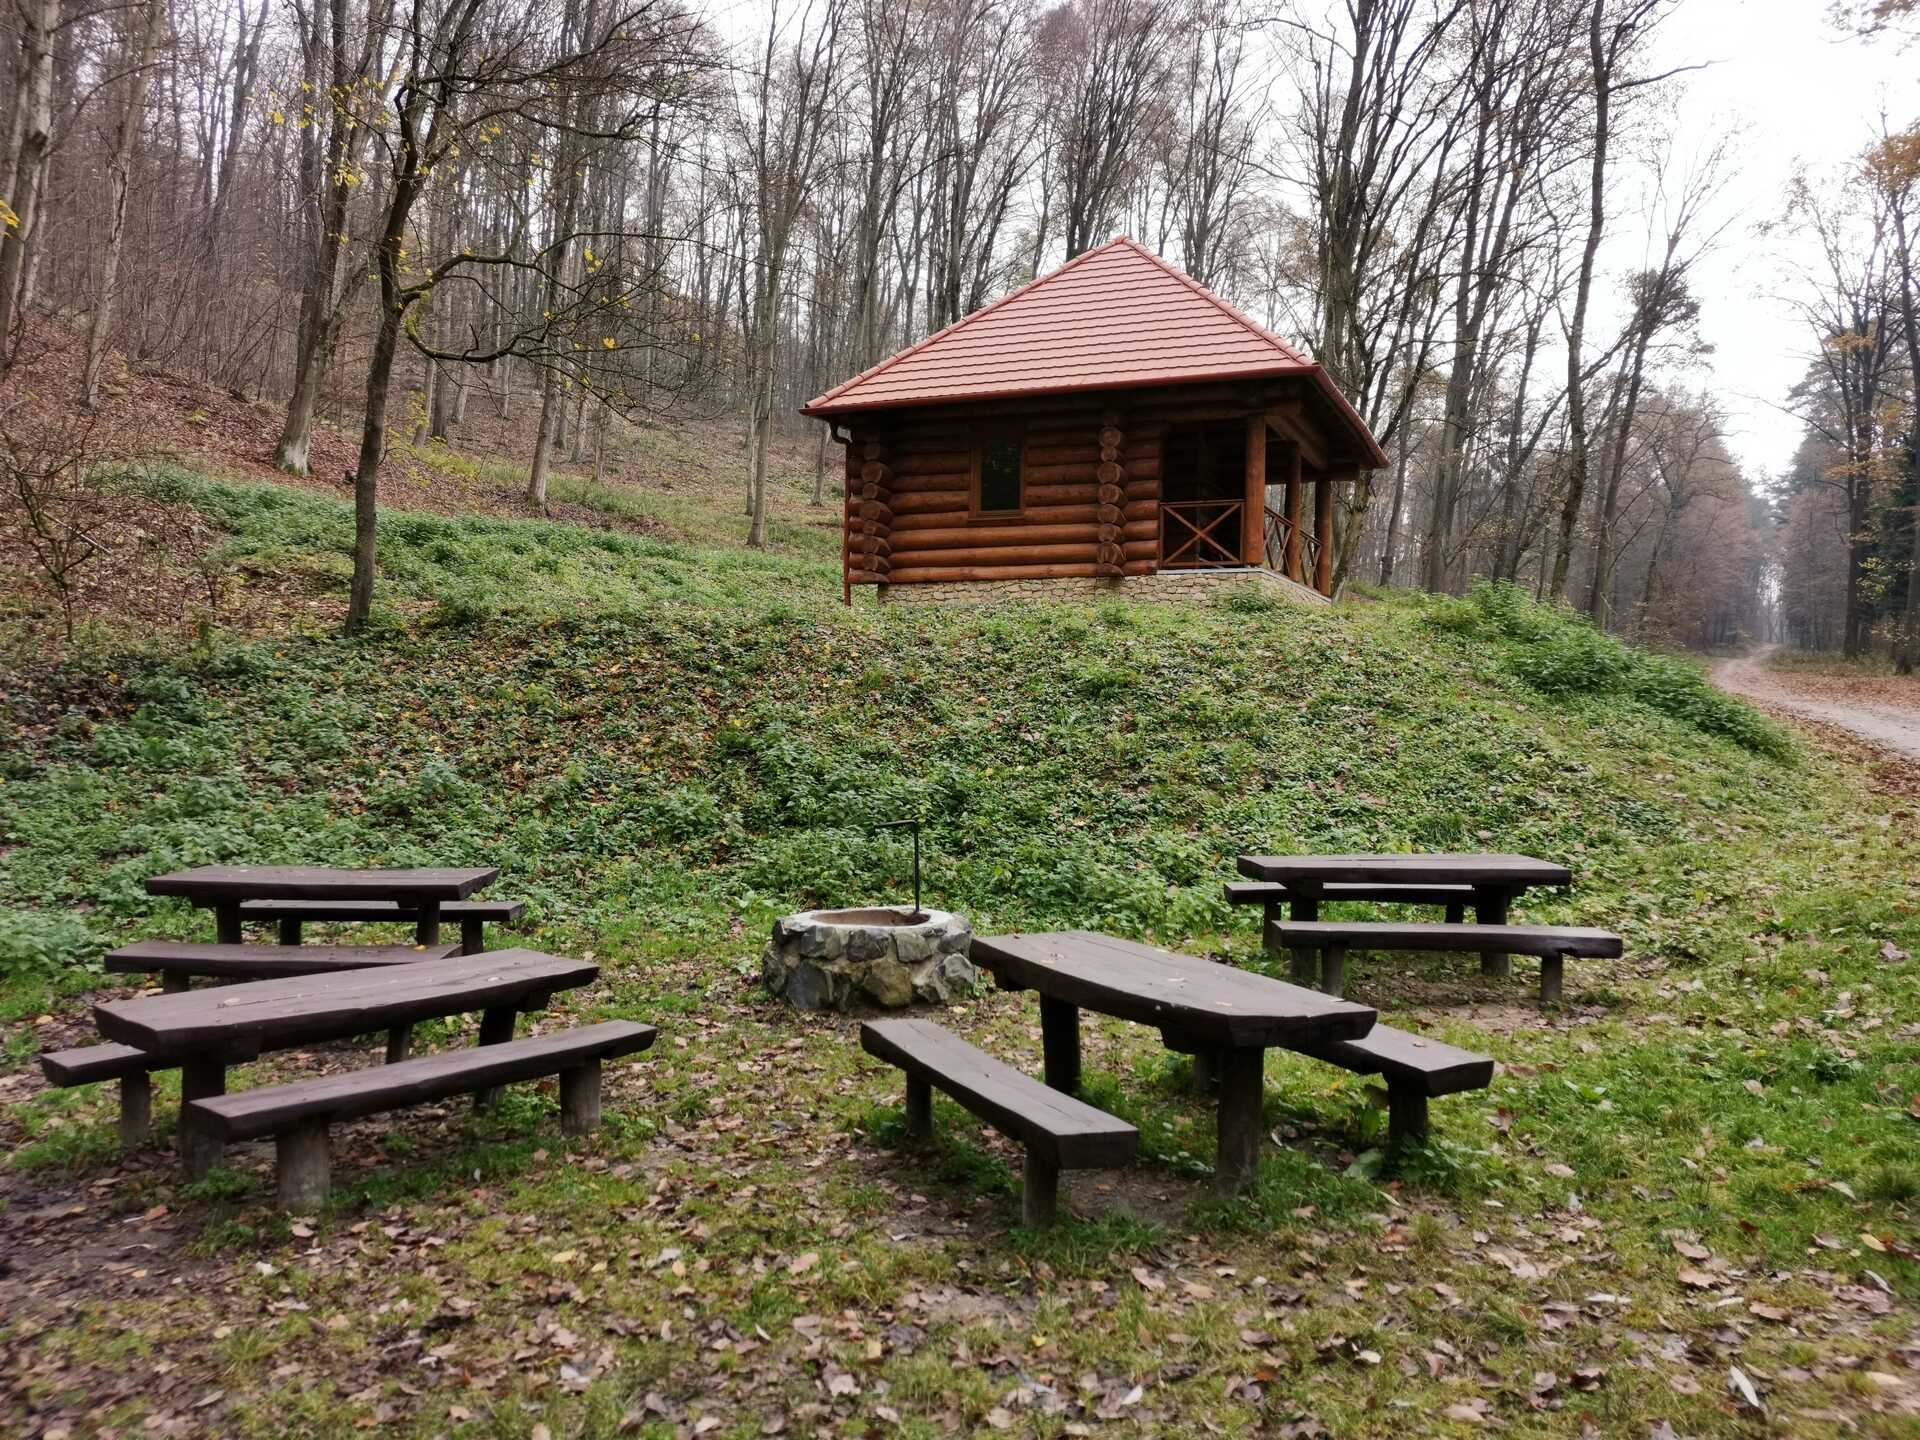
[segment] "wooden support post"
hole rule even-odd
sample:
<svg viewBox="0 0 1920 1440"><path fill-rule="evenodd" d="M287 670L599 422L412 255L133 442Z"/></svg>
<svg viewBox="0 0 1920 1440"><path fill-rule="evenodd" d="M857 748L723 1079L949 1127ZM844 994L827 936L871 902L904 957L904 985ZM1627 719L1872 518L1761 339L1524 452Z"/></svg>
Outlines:
<svg viewBox="0 0 1920 1440"><path fill-rule="evenodd" d="M932 1085L924 1078L909 1073L906 1078L905 1111L905 1126L907 1134L915 1140L925 1140L931 1137L931 1111Z"/></svg>
<svg viewBox="0 0 1920 1440"><path fill-rule="evenodd" d="M385 1063L394 1064L406 1060L410 1055L412 1028L410 1024L393 1027L388 1032L385 1059Z"/></svg>
<svg viewBox="0 0 1920 1440"><path fill-rule="evenodd" d="M144 1144L149 1139L151 1130L152 1085L150 1075L145 1072L123 1076L118 1082L120 1105L118 1129L120 1143L125 1150Z"/></svg>
<svg viewBox="0 0 1920 1440"><path fill-rule="evenodd" d="M189 991L191 983L190 977L184 973L172 971L162 972L160 980L161 989L164 994L174 994Z"/></svg>
<svg viewBox="0 0 1920 1440"><path fill-rule="evenodd" d="M512 1006L489 1008L483 1011L477 1044L484 1045L505 1043L513 1038L516 1012ZM504 1087L490 1086L475 1092L474 1103L476 1108L485 1108L497 1103Z"/></svg>
<svg viewBox="0 0 1920 1440"><path fill-rule="evenodd" d="M1071 1004L1045 995L1040 997L1045 1082L1048 1086L1068 1094L1077 1094L1080 1085L1081 1063L1078 1008Z"/></svg>
<svg viewBox="0 0 1920 1440"><path fill-rule="evenodd" d="M1550 955L1541 958L1541 984L1540 997L1542 1005L1559 1005L1562 999L1564 956Z"/></svg>
<svg viewBox="0 0 1920 1440"><path fill-rule="evenodd" d="M1218 1106L1215 1187L1219 1195L1232 1196L1243 1192L1254 1180L1264 1127L1262 1119L1264 1050L1255 1046L1219 1051L1220 1089Z"/></svg>
<svg viewBox="0 0 1920 1440"><path fill-rule="evenodd" d="M299 946L302 942L302 920L296 917L282 917L278 922L278 933L279 943L286 946Z"/></svg>
<svg viewBox="0 0 1920 1440"><path fill-rule="evenodd" d="M330 1184L330 1160L328 1127L325 1119L302 1121L276 1136L276 1172L278 1205L284 1211L297 1214L314 1214L325 1204Z"/></svg>
<svg viewBox="0 0 1920 1440"><path fill-rule="evenodd" d="M463 916L460 921L462 954L469 955L483 953L485 949L484 936L484 919L476 916Z"/></svg>
<svg viewBox="0 0 1920 1440"><path fill-rule="evenodd" d="M1265 415L1252 415L1246 419L1245 433L1243 530L1240 547L1242 563L1259 568L1264 562L1264 524L1267 463L1266 454L1268 433Z"/></svg>
<svg viewBox="0 0 1920 1440"><path fill-rule="evenodd" d="M1424 1143L1428 1133L1428 1095L1410 1085L1395 1084L1390 1082L1388 1091L1389 1101L1389 1141L1396 1144L1405 1139Z"/></svg>
<svg viewBox="0 0 1920 1440"><path fill-rule="evenodd" d="M1103 411L1098 438L1100 463L1096 471L1097 487L1096 533L1097 537L1096 574L1116 580L1125 574L1125 515L1127 471L1124 450L1125 434L1121 412L1111 408Z"/></svg>
<svg viewBox="0 0 1920 1440"><path fill-rule="evenodd" d="M242 944L243 934L239 900L218 902L215 906L216 942L222 944Z"/></svg>
<svg viewBox="0 0 1920 1440"><path fill-rule="evenodd" d="M177 1147L188 1179L200 1179L218 1164L224 1152L223 1141L203 1131L194 1121L189 1106L191 1101L225 1094L225 1062L220 1060L188 1059L182 1065L181 1094L182 1107L177 1136Z"/></svg>
<svg viewBox="0 0 1920 1440"><path fill-rule="evenodd" d="M1190 1093L1200 1096L1209 1096L1217 1092L1220 1076L1220 1066L1217 1052L1200 1048L1191 1055Z"/></svg>
<svg viewBox="0 0 1920 1440"><path fill-rule="evenodd" d="M1320 989L1329 996L1339 998L1343 997L1345 964L1347 946L1340 944L1329 944L1321 952L1321 964Z"/></svg>
<svg viewBox="0 0 1920 1440"><path fill-rule="evenodd" d="M602 1064L596 1059L585 1064L564 1069L560 1072L559 1081L562 1133L576 1137L589 1133L598 1127L601 1118Z"/></svg>
<svg viewBox="0 0 1920 1440"><path fill-rule="evenodd" d="M1310 988L1316 984L1317 954L1311 947L1299 947L1290 951L1290 977L1293 983Z"/></svg>
<svg viewBox="0 0 1920 1440"><path fill-rule="evenodd" d="M1323 474L1316 480L1315 501L1315 528L1317 548L1313 588L1323 595L1332 596L1332 586L1334 537L1333 526L1333 492L1331 475Z"/></svg>
<svg viewBox="0 0 1920 1440"><path fill-rule="evenodd" d="M1054 1224L1057 1214L1059 1168L1032 1149L1027 1149L1023 1170L1023 1224L1031 1228L1043 1228Z"/></svg>
<svg viewBox="0 0 1920 1440"><path fill-rule="evenodd" d="M1476 887L1475 906L1476 922L1483 925L1505 925L1508 917L1510 898L1506 890L1496 887ZM1506 978L1510 973L1510 957L1504 953L1483 951L1481 959L1482 975L1491 978Z"/></svg>
<svg viewBox="0 0 1920 1440"><path fill-rule="evenodd" d="M416 943L422 945L435 945L439 943L440 923L440 902L436 899L423 899L418 902L415 933Z"/></svg>
<svg viewBox="0 0 1920 1440"><path fill-rule="evenodd" d="M1446 905L1445 922L1449 924L1459 924L1464 923L1464 904L1457 902Z"/></svg>
<svg viewBox="0 0 1920 1440"><path fill-rule="evenodd" d="M1284 573L1287 578L1304 584L1302 533L1302 462L1298 445L1290 445L1287 460L1285 491L1286 534L1284 556Z"/></svg>

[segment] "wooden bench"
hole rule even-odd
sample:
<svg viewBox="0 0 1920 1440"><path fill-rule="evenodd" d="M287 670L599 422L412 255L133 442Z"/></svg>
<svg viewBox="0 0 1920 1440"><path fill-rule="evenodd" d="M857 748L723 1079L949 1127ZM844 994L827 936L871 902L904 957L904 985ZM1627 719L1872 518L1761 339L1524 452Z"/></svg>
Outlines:
<svg viewBox="0 0 1920 1440"><path fill-rule="evenodd" d="M276 922L281 945L301 945L303 923L310 922L368 924L417 922L418 908L391 901L331 901L263 899L240 902L239 913L243 922ZM527 905L522 901L466 901L445 902L437 908L441 920L458 920L461 932L460 950L472 955L485 950L484 928L487 923L512 924L523 918Z"/></svg>
<svg viewBox="0 0 1920 1440"><path fill-rule="evenodd" d="M1128 1164L1138 1151L1138 1132L1133 1126L1009 1067L931 1021L902 1019L867 1022L860 1029L863 1050L906 1073L906 1125L909 1135L925 1139L931 1132L931 1090L937 1087L975 1115L1024 1144L1023 1222L1034 1227L1050 1225L1056 1217L1059 1173L1062 1168L1100 1168Z"/></svg>
<svg viewBox="0 0 1920 1440"><path fill-rule="evenodd" d="M573 1136L596 1129L601 1115L601 1061L647 1049L657 1037L655 1026L614 1020L531 1038L438 1053L394 1064L191 1101L187 1108L195 1125L224 1143L274 1135L278 1197L281 1208L307 1214L325 1202L329 1185L329 1125L336 1122L466 1093L486 1093L508 1083L559 1075L562 1132Z"/></svg>
<svg viewBox="0 0 1920 1440"><path fill-rule="evenodd" d="M1388 1084L1390 1144L1405 1140L1424 1141L1428 1131L1428 1099L1490 1086L1494 1070L1493 1059L1377 1023L1365 1037L1299 1052L1362 1075L1381 1074Z"/></svg>
<svg viewBox="0 0 1920 1440"><path fill-rule="evenodd" d="M1278 906L1288 903L1293 920L1316 920L1319 904L1331 902L1370 902L1444 907L1446 923L1463 923L1466 907L1476 900L1473 886L1466 884L1332 883L1321 886L1317 895L1300 894L1281 882L1242 881L1224 883L1224 893L1229 906L1258 905L1266 906L1268 921L1279 920Z"/></svg>
<svg viewBox="0 0 1920 1440"><path fill-rule="evenodd" d="M188 942L142 941L114 950L105 957L105 968L112 973L157 973L167 994L187 990L192 977L244 980L272 979L449 958L462 953L459 945L330 946L234 945Z"/></svg>
<svg viewBox="0 0 1920 1440"><path fill-rule="evenodd" d="M176 1063L160 1059L131 1046L111 1042L41 1054L39 1058L44 1075L50 1085L60 1088L117 1080L120 1105L118 1132L122 1146L129 1147L145 1143L151 1132L151 1071L173 1068Z"/></svg>
<svg viewBox="0 0 1920 1440"><path fill-rule="evenodd" d="M1561 1000L1564 959L1569 956L1588 958L1618 958L1624 951L1619 935L1598 929L1553 926L1348 923L1273 921L1268 926L1268 949L1292 952L1293 974L1297 983L1312 983L1314 954L1319 954L1320 988L1331 996L1343 993L1345 957L1348 950L1418 952L1499 952L1534 955L1541 960L1541 1003L1557 1003Z"/></svg>

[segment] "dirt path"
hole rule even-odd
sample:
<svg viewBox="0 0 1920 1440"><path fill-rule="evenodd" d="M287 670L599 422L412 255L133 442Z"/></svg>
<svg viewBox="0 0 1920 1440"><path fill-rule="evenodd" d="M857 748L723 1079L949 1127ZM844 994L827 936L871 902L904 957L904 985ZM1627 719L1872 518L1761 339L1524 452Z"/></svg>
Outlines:
<svg viewBox="0 0 1920 1440"><path fill-rule="evenodd" d="M1768 669L1764 660L1776 647L1768 645L1748 656L1724 661L1714 668L1711 678L1720 688L1788 716L1831 726L1911 760L1920 761L1920 686L1902 682L1824 675L1797 675Z"/></svg>

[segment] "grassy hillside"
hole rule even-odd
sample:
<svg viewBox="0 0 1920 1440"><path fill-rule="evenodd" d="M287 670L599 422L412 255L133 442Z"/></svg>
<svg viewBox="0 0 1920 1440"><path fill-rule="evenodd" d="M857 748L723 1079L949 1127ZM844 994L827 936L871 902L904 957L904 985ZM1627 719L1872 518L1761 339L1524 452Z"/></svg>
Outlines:
<svg viewBox="0 0 1920 1440"><path fill-rule="evenodd" d="M840 606L829 534L795 521L769 555L722 548L734 518L619 492L664 534L408 513L384 526L385 621L357 643L295 632L178 646L99 638L52 669L21 664L0 701L19 743L0 762L0 1017L15 1085L1 1093L16 1185L81 1187L106 1174L116 1216L170 1206L215 1285L142 1298L96 1294L48 1329L0 1331L32 1356L78 1355L110 1333L134 1355L166 1342L198 1383L223 1387L231 1430L342 1432L378 1416L409 1433L669 1433L708 1414L741 1435L779 1414L800 1430L1000 1428L1049 1435L1077 1417L1154 1432L1391 1433L1409 1401L1427 1430L1634 1434L1665 1417L1683 1434L1743 1433L1761 1422L1725 1389L1736 1365L1798 1433L1898 1433L1913 1413L1917 1095L1911 815L1672 662L1634 654L1507 591L1297 609L1242 594L1210 609L1113 605L976 612ZM952 1111L932 1171L893 1152L895 1081L862 1063L845 1020L798 1018L757 998L754 962L771 916L808 905L899 898L909 885L906 842L876 824L915 813L927 819L928 895L991 929L1085 926L1261 965L1253 920L1219 898L1238 852L1485 847L1564 859L1575 887L1525 904L1525 918L1609 925L1628 937L1627 961L1571 967L1566 1012L1541 1018L1521 982L1484 983L1469 963L1356 963L1352 994L1505 1062L1493 1091L1439 1103L1433 1146L1386 1156L1370 1087L1314 1063L1275 1055L1267 1079L1274 1136L1253 1195L1223 1210L1193 1178L1211 1163L1209 1116L1150 1032L1091 1026L1092 1094L1142 1125L1149 1160L1137 1177L1073 1191L1084 1221L1046 1238L1020 1235L1007 1148ZM37 1091L24 1057L80 1025L91 957L125 936L197 934L205 921L140 889L156 870L214 861L492 865L532 907L530 945L594 954L607 976L564 1012L657 1019L672 1039L615 1084L616 1124L566 1164L531 1097L488 1120L367 1127L395 1138L380 1166L349 1165L316 1240L266 1215L258 1166L184 1190L162 1156L115 1158L109 1095ZM253 583L330 593L343 572L346 507L312 494L173 477L174 497L220 523L215 563ZM377 1333L367 1286L419 1326L459 1294L483 1306L489 1325L447 1321L459 1358L403 1387L365 1371ZM1038 1049L1029 997L986 994L952 1016L959 1029L1020 1064ZM582 1340L575 1384L524 1358L536 1312ZM381 1213L390 1275L341 1263ZM427 1285L407 1227L441 1236ZM298 1340L310 1358L283 1376L273 1350ZM48 1398L103 1384L81 1364ZM274 1342L237 1343L260 1313Z"/></svg>

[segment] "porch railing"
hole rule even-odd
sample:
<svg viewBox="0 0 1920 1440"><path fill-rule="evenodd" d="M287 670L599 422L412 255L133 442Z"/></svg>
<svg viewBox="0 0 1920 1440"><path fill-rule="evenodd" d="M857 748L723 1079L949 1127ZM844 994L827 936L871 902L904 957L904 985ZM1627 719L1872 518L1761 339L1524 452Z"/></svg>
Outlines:
<svg viewBox="0 0 1920 1440"><path fill-rule="evenodd" d="M1200 500L1161 503L1159 566L1164 569L1228 568L1244 565L1240 552L1242 518L1245 504L1244 500Z"/></svg>
<svg viewBox="0 0 1920 1440"><path fill-rule="evenodd" d="M1265 560L1267 568L1285 574L1288 536L1295 526L1283 510L1268 506L1265 510ZM1299 527L1300 580L1310 585L1316 572L1320 545L1317 534L1303 525Z"/></svg>

